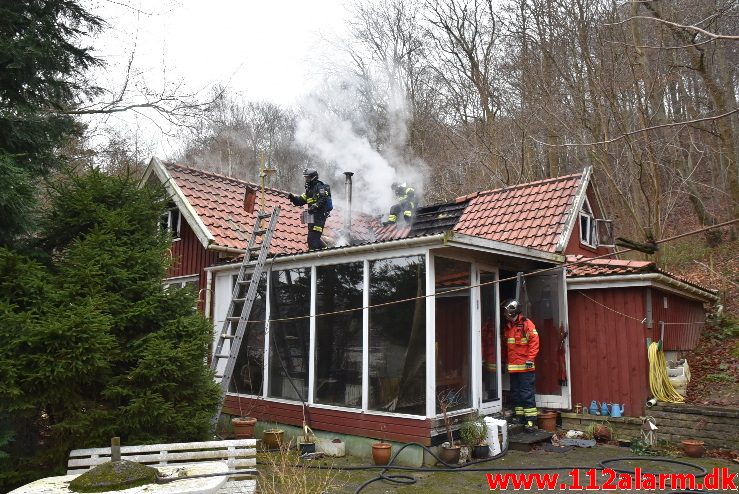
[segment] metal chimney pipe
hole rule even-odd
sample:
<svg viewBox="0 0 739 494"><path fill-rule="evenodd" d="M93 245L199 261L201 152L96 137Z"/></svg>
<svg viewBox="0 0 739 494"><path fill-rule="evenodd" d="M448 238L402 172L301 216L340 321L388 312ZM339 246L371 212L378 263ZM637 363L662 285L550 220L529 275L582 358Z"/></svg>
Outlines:
<svg viewBox="0 0 739 494"><path fill-rule="evenodd" d="M352 194L352 180L353 172L344 172L345 176L345 195L347 203L346 212L345 210L344 227L347 235L350 236L351 234L351 216Z"/></svg>

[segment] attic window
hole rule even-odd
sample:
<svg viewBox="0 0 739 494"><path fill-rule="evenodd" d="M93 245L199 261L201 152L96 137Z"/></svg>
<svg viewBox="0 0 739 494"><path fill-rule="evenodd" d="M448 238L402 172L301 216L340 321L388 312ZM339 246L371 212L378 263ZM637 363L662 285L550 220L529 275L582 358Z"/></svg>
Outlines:
<svg viewBox="0 0 739 494"><path fill-rule="evenodd" d="M160 226L163 230L167 230L171 232L173 239L180 239L180 217L181 219L180 211L173 205L171 205L169 210L162 215L160 223Z"/></svg>
<svg viewBox="0 0 739 494"><path fill-rule="evenodd" d="M597 237L596 232L596 224L588 201L586 197L579 215L580 223L580 240L582 244L595 248L597 247L596 242Z"/></svg>

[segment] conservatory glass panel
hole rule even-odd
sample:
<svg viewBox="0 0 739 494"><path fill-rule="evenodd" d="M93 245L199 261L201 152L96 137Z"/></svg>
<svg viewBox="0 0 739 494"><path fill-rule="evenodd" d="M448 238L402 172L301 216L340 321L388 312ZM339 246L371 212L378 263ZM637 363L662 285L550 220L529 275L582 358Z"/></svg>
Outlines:
<svg viewBox="0 0 739 494"><path fill-rule="evenodd" d="M363 262L352 263L317 267L315 336L316 340L315 355L315 371L314 402L319 403L358 408L362 406L362 385L363 319L362 305L363 299ZM319 315L348 309L360 309L352 311L324 316Z"/></svg>
<svg viewBox="0 0 739 494"><path fill-rule="evenodd" d="M262 396L265 330L266 308L266 284L267 278L264 272L260 278L255 298L249 320L254 322L247 323L244 336L235 365L229 389L230 392ZM234 314L240 314L243 307L243 302L236 302ZM244 297L249 285L243 285L240 290L239 299ZM235 335L238 322L231 322L231 333ZM232 279L235 284L236 275Z"/></svg>
<svg viewBox="0 0 739 494"><path fill-rule="evenodd" d="M310 268L300 268L287 270L273 271L270 277L270 311L269 388L268 397L307 401L308 368L310 332L310 305L311 285ZM294 317L301 318L288 321L274 321Z"/></svg>
<svg viewBox="0 0 739 494"><path fill-rule="evenodd" d="M435 331L436 389L437 401L444 399L450 404L448 410L467 408L471 407L471 330L470 289L471 263L440 257L435 257L434 261L436 304ZM436 409L439 411L439 402Z"/></svg>
<svg viewBox="0 0 739 494"><path fill-rule="evenodd" d="M425 416L425 363L426 301L424 297L404 302L369 309L369 387L368 409ZM425 256L412 256L370 261L370 306L421 296L425 295Z"/></svg>

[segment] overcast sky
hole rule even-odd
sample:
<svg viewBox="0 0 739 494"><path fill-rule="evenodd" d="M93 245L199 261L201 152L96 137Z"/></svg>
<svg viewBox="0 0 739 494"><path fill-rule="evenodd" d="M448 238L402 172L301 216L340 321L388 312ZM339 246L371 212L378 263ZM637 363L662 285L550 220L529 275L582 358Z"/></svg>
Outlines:
<svg viewBox="0 0 739 494"><path fill-rule="evenodd" d="M106 68L95 77L108 87L119 85L129 58L134 52L133 70L145 80L150 88L159 88L164 80L169 84L182 83L184 88L207 95L208 88L220 82L251 101L266 100L289 106L318 83L331 49L326 39L335 40L345 34L346 0L271 0L267 1L181 0L146 1L140 0L86 0L85 4L91 12L103 18L109 25L93 42L96 55L106 61ZM125 125L135 117L127 116L114 119ZM163 143L162 153L168 146Z"/></svg>

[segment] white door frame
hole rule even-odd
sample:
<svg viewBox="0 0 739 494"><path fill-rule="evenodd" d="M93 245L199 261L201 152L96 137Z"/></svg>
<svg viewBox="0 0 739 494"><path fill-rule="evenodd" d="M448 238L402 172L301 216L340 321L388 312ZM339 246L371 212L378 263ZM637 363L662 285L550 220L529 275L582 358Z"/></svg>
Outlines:
<svg viewBox="0 0 739 494"><path fill-rule="evenodd" d="M473 379L474 386L477 391L475 405L479 410L481 414L487 415L502 411L502 389L501 356L499 285L499 272L498 267L480 263L474 263L475 287L473 291L474 306L473 331L472 345ZM481 328L482 320L481 316L482 306L481 288L479 285L482 271L494 274L496 282L494 286L495 312L496 356L496 373L498 393L498 398L492 401L482 402L482 355Z"/></svg>

